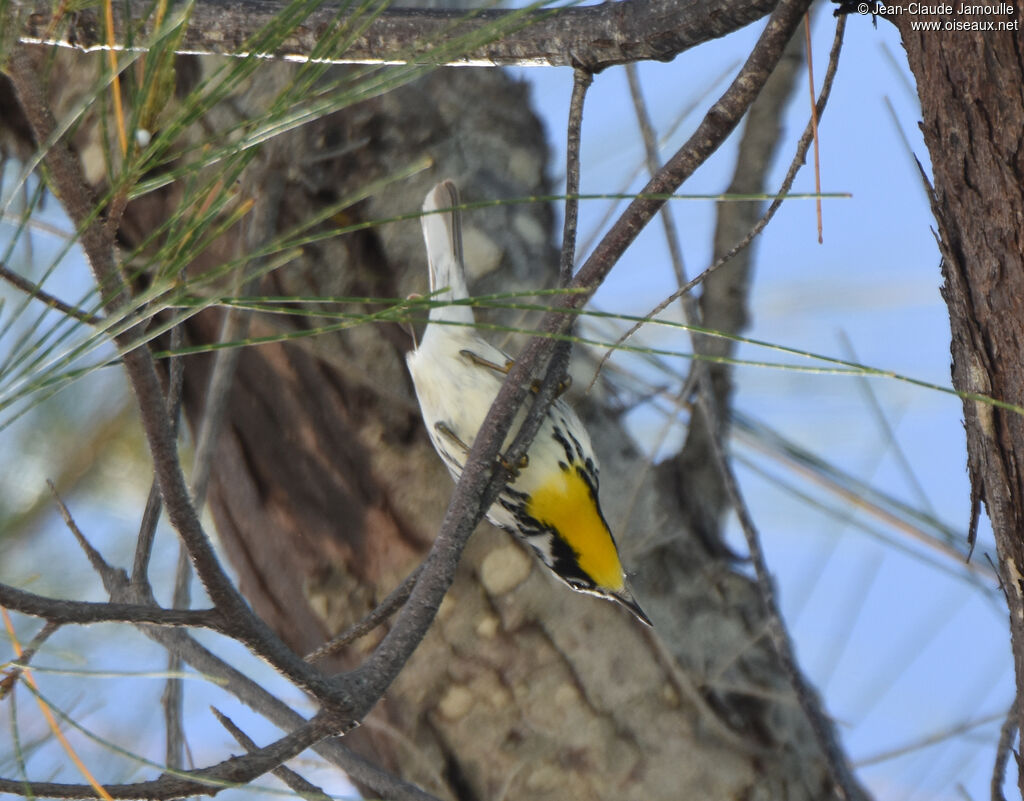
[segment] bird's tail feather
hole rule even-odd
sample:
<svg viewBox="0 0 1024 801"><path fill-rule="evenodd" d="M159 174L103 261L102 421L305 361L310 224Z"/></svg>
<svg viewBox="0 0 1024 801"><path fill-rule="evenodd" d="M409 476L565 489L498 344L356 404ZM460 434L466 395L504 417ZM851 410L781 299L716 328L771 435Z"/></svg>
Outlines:
<svg viewBox="0 0 1024 801"><path fill-rule="evenodd" d="M446 180L433 187L424 201L421 221L428 256L431 292L436 294L432 300L441 301L460 300L469 297L466 283L462 244L460 202L458 191L452 181ZM430 311L430 319L473 324L473 309L467 305L437 306Z"/></svg>

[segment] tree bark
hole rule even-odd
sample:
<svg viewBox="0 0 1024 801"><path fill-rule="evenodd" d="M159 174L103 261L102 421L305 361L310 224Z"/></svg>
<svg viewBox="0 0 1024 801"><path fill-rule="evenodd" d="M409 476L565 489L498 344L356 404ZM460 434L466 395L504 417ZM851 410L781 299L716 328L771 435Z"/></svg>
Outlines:
<svg viewBox="0 0 1024 801"><path fill-rule="evenodd" d="M334 63L392 63L577 66L595 72L617 64L641 60L670 60L689 48L730 33L770 13L778 0L691 0L686 4L669 0L634 0L578 7L532 9L525 17L520 9L478 9L470 13L459 3L445 3L449 8L411 8L393 7L345 14L336 6L317 7L272 51L274 56L299 60L308 59L321 40L351 20L353 28L367 26L335 52L320 51L317 59ZM177 52L206 55L245 55L253 38L288 8L286 0L208 0L195 6ZM22 42L54 44L86 51L101 49L108 44L103 16L98 9L82 7L54 26L52 6L42 2L17 2ZM125 20L138 32L151 17L152 7L143 1L113 7L114 41L126 47ZM446 40L482 38L488 41L453 52L436 46ZM422 0L406 0L406 6L432 5ZM504 25L500 36L493 32L496 24ZM141 46L136 32L133 47Z"/></svg>
<svg viewBox="0 0 1024 801"><path fill-rule="evenodd" d="M984 395L1019 406L1024 405L1024 196L1024 62L1020 31L953 32L913 31L912 21L933 19L904 13L890 17L900 32L917 85L922 109L922 128L933 166L933 211L938 224L944 281L943 292L950 313L952 372L955 389L969 395ZM1018 691L1024 686L1024 449L1024 417L1018 412L999 408L967 396L963 403L972 494L972 521L976 520L978 502L984 501L997 545L999 571L1008 605ZM987 19L1019 22L1019 17L1006 15ZM1024 771L1018 780L1024 794Z"/></svg>

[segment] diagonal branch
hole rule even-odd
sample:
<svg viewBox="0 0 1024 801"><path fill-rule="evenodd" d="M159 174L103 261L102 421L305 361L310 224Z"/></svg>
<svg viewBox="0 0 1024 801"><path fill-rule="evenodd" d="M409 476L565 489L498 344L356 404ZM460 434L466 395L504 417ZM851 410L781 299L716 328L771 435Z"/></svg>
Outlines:
<svg viewBox="0 0 1024 801"><path fill-rule="evenodd" d="M300 775L286 766L283 765L270 771L299 796L308 801L332 801L331 797ZM229 718L216 708L211 706L212 712L221 724L247 752L254 752L258 748L252 739Z"/></svg>
<svg viewBox="0 0 1024 801"><path fill-rule="evenodd" d="M255 681L236 669L195 640L189 632L179 629L142 627L141 631L148 637L180 657L198 672L215 680L224 690L280 728L289 729L302 725L304 719L290 707ZM313 750L325 759L342 769L352 780L369 788L380 797L401 801L439 801L436 797L387 772L347 748L341 738L328 738L314 746Z"/></svg>
<svg viewBox="0 0 1024 801"><path fill-rule="evenodd" d="M90 325L98 326L103 324L104 320L100 317L66 303L55 296L47 292L31 281L15 272L0 262L0 278L47 306L60 312L65 315Z"/></svg>
<svg viewBox="0 0 1024 801"><path fill-rule="evenodd" d="M165 774L154 780L127 784L110 784L103 787L114 799L143 799L147 801L160 801L198 794L212 795L230 786L247 783L273 769L340 729L340 723L332 715L320 714L296 730L265 747L240 757L231 757L210 768L173 775ZM0 793L25 794L28 790L35 796L55 798L97 798L96 790L92 785L45 782L29 782L0 778Z"/></svg>
<svg viewBox="0 0 1024 801"><path fill-rule="evenodd" d="M491 10L477 11L395 8L384 10L343 52L317 59L334 63L398 63L575 66L594 73L614 65L643 60L667 61L690 48L732 32L764 16L775 6L774 0L628 0L592 6L533 10ZM218 0L196 3L177 51L182 53L247 56L247 42L289 6L288 0ZM99 8L79 9L54 31L52 5L44 0L15 0L13 7L24 15L20 42L54 44L86 51L108 48ZM273 55L299 61L308 59L319 41L338 27L338 7L322 7L310 14ZM152 4L145 0L113 4L115 41L125 49L125 8L135 31L150 17ZM474 46L454 54L450 47L432 53L440 41L461 41ZM144 50L136 33L133 49Z"/></svg>
<svg viewBox="0 0 1024 801"><path fill-rule="evenodd" d="M369 613L363 618L304 657L307 662L314 662L339 651L352 642L366 635L381 625L407 601L422 571L422 564L417 567Z"/></svg>

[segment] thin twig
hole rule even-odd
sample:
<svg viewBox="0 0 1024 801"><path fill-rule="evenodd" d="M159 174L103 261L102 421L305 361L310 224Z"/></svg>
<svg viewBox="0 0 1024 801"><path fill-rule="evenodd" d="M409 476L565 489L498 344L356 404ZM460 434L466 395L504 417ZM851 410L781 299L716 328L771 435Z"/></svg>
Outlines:
<svg viewBox="0 0 1024 801"><path fill-rule="evenodd" d="M856 767L861 768L900 758L914 752L919 751L960 736L1004 718L1004 714L996 713L963 721L954 725L946 727L939 731L920 737L909 743L895 747L889 748L881 752L856 760Z"/></svg>
<svg viewBox="0 0 1024 801"><path fill-rule="evenodd" d="M574 72L573 88L570 100L567 128L567 140L566 195L561 255L559 271L559 287L566 287L570 285L575 259L576 237L579 204L580 170L580 149L583 108L587 91L593 81L593 74L578 67Z"/></svg>
<svg viewBox="0 0 1024 801"><path fill-rule="evenodd" d="M333 801L332 797L326 794L322 789L311 783L294 771L282 765L272 770L271 773L282 781L299 796L310 801ZM247 735L229 718L216 708L211 706L211 711L222 725L247 752L251 753L258 748L253 740Z"/></svg>
<svg viewBox="0 0 1024 801"><path fill-rule="evenodd" d="M814 165L815 191L818 196L815 201L818 243L823 244L823 232L820 169L820 161L818 127L818 115L815 94L810 13L806 12L804 21L807 62L811 112L810 124L812 130Z"/></svg>
<svg viewBox="0 0 1024 801"><path fill-rule="evenodd" d="M149 589L148 568L157 526L162 508L157 477L154 475L140 525L133 564L131 581L134 586ZM172 356L169 360L169 375L167 399L167 406L173 431L176 437L180 423L180 411L184 371L184 363L182 357ZM173 352L180 348L184 341L184 334L182 325L177 325L172 330L170 336L170 347Z"/></svg>
<svg viewBox="0 0 1024 801"><path fill-rule="evenodd" d="M657 137L652 124L648 108L639 79L636 64L627 64L625 70L630 94L633 101L634 110L644 147L645 161L648 173L652 176L657 172L659 164ZM675 225L670 205L666 204L659 213L663 223L665 237L677 283L680 287L686 283L685 266L677 229Z"/></svg>
<svg viewBox="0 0 1024 801"><path fill-rule="evenodd" d="M109 577L116 572L116 568L112 567L85 537L68 508L60 497L57 488L53 486L53 481L47 478L46 483L60 512L60 516L68 527L68 531L72 533L91 564L94 571L99 574L105 584Z"/></svg>
<svg viewBox="0 0 1024 801"><path fill-rule="evenodd" d="M381 625L406 602L423 568L421 563L365 617L304 657L306 661L313 662L335 653L350 643L366 635Z"/></svg>
<svg viewBox="0 0 1024 801"><path fill-rule="evenodd" d="M1003 789L1006 778L1006 771L1014 740L1018 732L1020 715L1019 714L1019 694L1008 709L1000 731L990 788L991 801L1006 801Z"/></svg>
<svg viewBox="0 0 1024 801"><path fill-rule="evenodd" d="M0 277L16 288L24 292L45 305L70 317L92 326L102 326L104 322L103 318L70 305L44 290L39 286L13 271L0 261Z"/></svg>
<svg viewBox="0 0 1024 801"><path fill-rule="evenodd" d="M29 616L42 618L60 624L83 625L101 622L117 622L176 627L206 628L229 635L229 629L218 610L214 609L183 610L166 609L153 605L116 602L92 602L50 598L0 583L0 605Z"/></svg>
<svg viewBox="0 0 1024 801"><path fill-rule="evenodd" d="M168 677L161 697L166 735L165 750L165 760L168 768L178 770L183 769L186 744L184 729L184 689L183 682L178 676L183 668L180 658L172 652L168 652L167 667ZM190 607L191 599L189 580L191 572L187 549L182 542L179 546L179 555L176 569L172 603L173 608L184 609Z"/></svg>
<svg viewBox="0 0 1024 801"><path fill-rule="evenodd" d="M154 476L152 480L139 528L131 577L132 583L137 586L148 585L148 568L155 536L156 529L162 509L162 501L160 497L158 479Z"/></svg>
<svg viewBox="0 0 1024 801"><path fill-rule="evenodd" d="M337 730L338 722L333 716L321 713L290 733L267 746L241 757L231 757L213 766L183 774L165 774L154 780L125 784L105 784L104 788L110 797L117 799L143 799L147 801L162 801L190 795L209 794L219 788L248 783L329 736ZM0 793L24 794L26 789L36 796L56 798L97 798L97 791L90 785L49 782L29 782L0 778Z"/></svg>
<svg viewBox="0 0 1024 801"><path fill-rule="evenodd" d="M0 683L0 700L5 699L18 679L29 665L43 643L63 625L52 620L47 620L41 629L23 649L17 660L6 672Z"/></svg>

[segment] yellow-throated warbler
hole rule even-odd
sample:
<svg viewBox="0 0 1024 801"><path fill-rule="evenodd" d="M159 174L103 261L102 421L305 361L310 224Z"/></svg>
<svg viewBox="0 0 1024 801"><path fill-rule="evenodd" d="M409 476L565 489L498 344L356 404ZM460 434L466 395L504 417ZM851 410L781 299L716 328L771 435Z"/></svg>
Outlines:
<svg viewBox="0 0 1024 801"><path fill-rule="evenodd" d="M612 534L601 511L598 499L598 466L587 431L575 413L563 400L555 399L528 451L527 460L487 512L488 520L523 539L561 580L573 589L619 602L646 624L652 624L630 593ZM455 479L459 478L470 447L512 364L508 356L475 333L473 307L463 304L433 306L419 346L406 357L426 427L434 446ZM463 261L458 192L449 180L434 187L424 201L422 223L429 264L429 284L433 299L441 303L469 298ZM510 444L516 425L505 444Z"/></svg>

